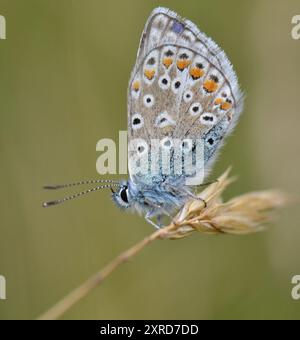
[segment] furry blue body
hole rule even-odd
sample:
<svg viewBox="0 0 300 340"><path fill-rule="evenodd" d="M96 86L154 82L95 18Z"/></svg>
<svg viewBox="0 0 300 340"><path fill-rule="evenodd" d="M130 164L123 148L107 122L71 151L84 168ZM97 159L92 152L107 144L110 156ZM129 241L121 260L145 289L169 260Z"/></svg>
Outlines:
<svg viewBox="0 0 300 340"><path fill-rule="evenodd" d="M177 209L178 210L193 195L189 188L185 186L185 181L184 177L175 178L158 181L151 185L140 182L137 183L130 180L120 182L120 190L112 194L112 197L117 206L123 209L128 209L133 212L136 212L144 216L149 222L157 227L162 226L154 223L149 220L156 217L159 221L163 215L171 217Z"/></svg>

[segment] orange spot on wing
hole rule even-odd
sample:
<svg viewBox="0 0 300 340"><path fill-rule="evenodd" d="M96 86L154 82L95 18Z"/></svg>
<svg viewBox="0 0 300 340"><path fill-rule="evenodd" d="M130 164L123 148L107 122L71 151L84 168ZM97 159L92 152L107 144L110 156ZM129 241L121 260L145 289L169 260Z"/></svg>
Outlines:
<svg viewBox="0 0 300 340"><path fill-rule="evenodd" d="M149 70L151 69L146 69L144 72L145 77L149 80L152 80L153 79L155 74L155 70L153 69Z"/></svg>
<svg viewBox="0 0 300 340"><path fill-rule="evenodd" d="M177 62L177 66L179 70L182 70L188 67L191 63L191 61L185 59L183 60L178 60Z"/></svg>
<svg viewBox="0 0 300 340"><path fill-rule="evenodd" d="M219 105L223 103L225 101L221 98L217 98L214 103L216 104L214 105Z"/></svg>
<svg viewBox="0 0 300 340"><path fill-rule="evenodd" d="M132 85L132 89L137 92L139 91L140 87L140 82L139 81L135 81Z"/></svg>
<svg viewBox="0 0 300 340"><path fill-rule="evenodd" d="M219 107L223 110L227 110L231 108L232 104L227 102L225 102Z"/></svg>
<svg viewBox="0 0 300 340"><path fill-rule="evenodd" d="M163 63L166 68L169 68L173 62L173 58L167 57L163 59Z"/></svg>
<svg viewBox="0 0 300 340"><path fill-rule="evenodd" d="M203 70L197 67L193 67L192 69L191 67L190 74L194 80L197 79L198 79L203 76L204 72Z"/></svg>
<svg viewBox="0 0 300 340"><path fill-rule="evenodd" d="M213 80L206 80L204 83L203 87L206 91L206 92L210 93L215 92L218 88L218 84Z"/></svg>

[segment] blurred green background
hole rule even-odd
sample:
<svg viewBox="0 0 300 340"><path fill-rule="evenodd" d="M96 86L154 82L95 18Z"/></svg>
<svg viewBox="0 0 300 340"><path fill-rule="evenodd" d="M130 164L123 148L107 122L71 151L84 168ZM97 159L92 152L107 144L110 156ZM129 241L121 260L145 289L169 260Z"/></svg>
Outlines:
<svg viewBox="0 0 300 340"><path fill-rule="evenodd" d="M108 192L99 192L52 209L42 209L41 202L65 194L42 192L42 184L98 177L95 166L98 155L95 150L96 142L103 137L117 139L119 130L125 130L127 125L126 100L127 84L144 24L151 10L158 5L169 7L193 21L225 50L237 71L242 87L246 94L246 108L237 128L227 143L212 174L213 179L231 165L239 180L226 192L226 197L257 189L280 188L297 196L300 192L299 182L300 162L299 117L300 42L291 38L291 18L300 12L299 0L278 1L198 0L175 1L131 0L122 1L82 0L0 0L0 14L7 18L7 40L0 40L0 139L1 161L0 273L7 279L7 301L0 300L0 319L35 318L118 254L152 231L152 227L135 215L125 214L113 206ZM101 286L66 314L65 318L120 319L200 319L237 319L300 318L300 302L291 299L291 277L300 273L300 211L296 204L281 212L277 221L266 232L244 237L194 235L184 240L156 242L131 262L122 267Z"/></svg>

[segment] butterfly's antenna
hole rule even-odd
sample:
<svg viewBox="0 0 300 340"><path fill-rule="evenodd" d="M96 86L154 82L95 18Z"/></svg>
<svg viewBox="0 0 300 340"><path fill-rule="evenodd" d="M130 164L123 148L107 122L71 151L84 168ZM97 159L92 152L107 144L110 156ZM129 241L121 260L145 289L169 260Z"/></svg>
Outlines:
<svg viewBox="0 0 300 340"><path fill-rule="evenodd" d="M89 184L102 183L106 183L117 184L118 182L119 181L109 180L85 180L81 181L72 183L56 185L47 185L43 187L43 189L52 190L71 187L81 185Z"/></svg>
<svg viewBox="0 0 300 340"><path fill-rule="evenodd" d="M113 186L119 186L119 184L112 183L110 184L98 186L94 188L71 195L61 199L56 200L43 203L43 207L48 207L60 204L73 199L78 198L86 194L103 189L108 188L112 189Z"/></svg>

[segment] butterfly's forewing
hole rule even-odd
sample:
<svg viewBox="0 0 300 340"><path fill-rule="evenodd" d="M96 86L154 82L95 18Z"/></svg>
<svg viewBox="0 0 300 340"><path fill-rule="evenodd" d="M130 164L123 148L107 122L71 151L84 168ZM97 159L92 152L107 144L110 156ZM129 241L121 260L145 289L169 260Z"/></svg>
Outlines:
<svg viewBox="0 0 300 340"><path fill-rule="evenodd" d="M225 54L213 41L200 31L192 22L180 18L176 13L164 8L157 8L151 14L146 24L141 40L136 63L130 80L128 94L128 132L129 140L140 138L146 141L150 146L150 140L167 138L180 139L203 139L205 150L204 163L208 165L212 161L221 142L233 127L242 109L242 97L235 74L230 63ZM139 150L136 149L129 151L129 167L132 156Z"/></svg>

